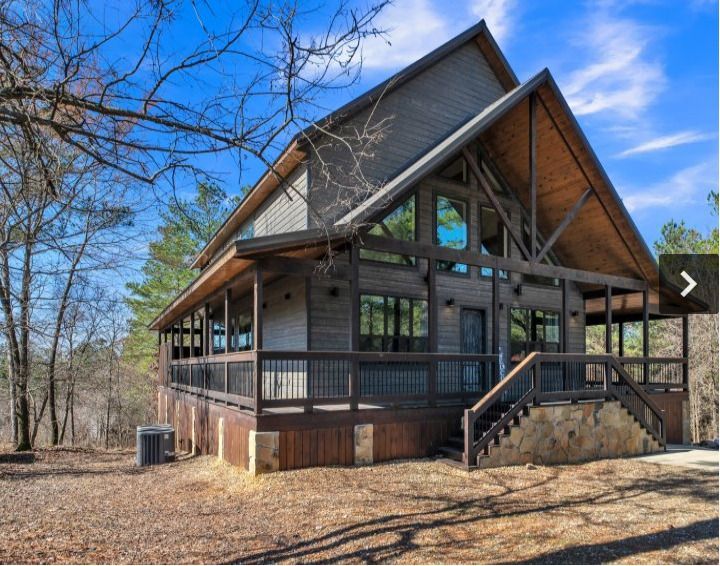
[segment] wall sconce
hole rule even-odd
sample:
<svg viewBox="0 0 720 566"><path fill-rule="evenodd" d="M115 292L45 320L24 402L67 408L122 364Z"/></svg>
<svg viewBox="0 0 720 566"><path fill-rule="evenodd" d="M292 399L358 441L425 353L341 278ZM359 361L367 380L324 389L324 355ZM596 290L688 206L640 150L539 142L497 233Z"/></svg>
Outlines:
<svg viewBox="0 0 720 566"><path fill-rule="evenodd" d="M452 307L455 305L455 301L454 298L448 298L446 302L446 306L451 307Z"/></svg>
<svg viewBox="0 0 720 566"><path fill-rule="evenodd" d="M518 296L521 296L522 294L522 286L521 284L517 284L514 289L514 293Z"/></svg>
<svg viewBox="0 0 720 566"><path fill-rule="evenodd" d="M267 303L265 302L262 303L262 308L265 309L267 308Z"/></svg>
<svg viewBox="0 0 720 566"><path fill-rule="evenodd" d="M330 290L329 294L334 297L338 297L339 295L339 288L337 287L332 287Z"/></svg>
<svg viewBox="0 0 720 566"><path fill-rule="evenodd" d="M503 310L504 308L504 303L499 303L498 306L499 310Z"/></svg>
<svg viewBox="0 0 720 566"><path fill-rule="evenodd" d="M570 313L572 317L577 317L579 315L579 311L575 310L574 310Z"/></svg>
<svg viewBox="0 0 720 566"><path fill-rule="evenodd" d="M289 292L285 293L284 298L285 300L289 300L291 298L291 294L292 293Z"/></svg>

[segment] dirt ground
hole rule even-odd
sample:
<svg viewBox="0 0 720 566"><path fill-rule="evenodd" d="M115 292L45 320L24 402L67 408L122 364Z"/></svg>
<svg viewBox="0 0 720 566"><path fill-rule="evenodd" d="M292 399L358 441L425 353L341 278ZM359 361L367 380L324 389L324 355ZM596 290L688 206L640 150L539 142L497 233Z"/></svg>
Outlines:
<svg viewBox="0 0 720 566"><path fill-rule="evenodd" d="M280 473L257 478L210 457L188 458L155 468L135 469L132 453L46 450L24 457L0 452L0 561L25 563L86 562L177 563L197 562L408 563L718 563L718 481L717 474L627 460L603 461L574 466L499 469L469 473L432 461L401 462L360 468L320 468Z"/></svg>

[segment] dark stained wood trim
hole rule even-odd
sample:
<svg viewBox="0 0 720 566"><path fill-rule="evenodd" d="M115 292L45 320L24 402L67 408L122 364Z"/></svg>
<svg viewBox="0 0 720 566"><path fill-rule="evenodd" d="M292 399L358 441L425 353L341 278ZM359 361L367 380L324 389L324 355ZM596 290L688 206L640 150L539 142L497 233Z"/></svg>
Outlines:
<svg viewBox="0 0 720 566"><path fill-rule="evenodd" d="M618 343L618 356L623 358L624 354L624 322L619 320L618 325L619 330Z"/></svg>
<svg viewBox="0 0 720 566"><path fill-rule="evenodd" d="M580 197L563 219L548 239L536 257L536 261L541 261L567 227L577 216L584 205L593 194L593 190L589 187Z"/></svg>
<svg viewBox="0 0 720 566"><path fill-rule="evenodd" d="M499 276L498 269L493 269L492 274L492 354L499 355L500 349L500 299Z"/></svg>
<svg viewBox="0 0 720 566"><path fill-rule="evenodd" d="M612 354L612 286L606 285L605 304L605 352Z"/></svg>
<svg viewBox="0 0 720 566"><path fill-rule="evenodd" d="M463 147L462 152L473 174L476 178L484 191L488 199L495 210L511 236L527 260L530 259L530 255L521 238L516 232L509 218L502 205L494 193L483 173L480 169L476 160L472 153L467 147Z"/></svg>
<svg viewBox="0 0 720 566"><path fill-rule="evenodd" d="M350 279L350 271L347 266L335 263L324 270L318 260L296 258L281 256L274 256L268 257L266 256L257 260L261 265L264 272L275 273L279 273L288 275L311 276L321 279L327 279L342 280L346 281Z"/></svg>
<svg viewBox="0 0 720 566"><path fill-rule="evenodd" d="M228 286L225 291L224 304L225 346L225 353L230 353L231 349L230 311L231 299L231 290Z"/></svg>
<svg viewBox="0 0 720 566"><path fill-rule="evenodd" d="M530 185L529 189L530 197L530 214L531 218L530 229L530 259L535 260L537 253L537 162L536 164L537 129L536 110L537 106L535 93L533 92L528 96L529 110L529 169Z"/></svg>
<svg viewBox="0 0 720 566"><path fill-rule="evenodd" d="M688 315L682 316L682 356L686 361L689 357L689 319ZM689 383L689 372L688 363L683 364L683 384L687 387Z"/></svg>
<svg viewBox="0 0 720 566"><path fill-rule="evenodd" d="M569 282L567 279L561 279L561 299L562 305L560 334L561 332L561 348L563 353L567 353L569 348L568 346L569 342L569 321L570 315L568 306Z"/></svg>
<svg viewBox="0 0 720 566"><path fill-rule="evenodd" d="M532 264L526 261L483 254L472 250L461 250L446 248L424 243L401 240L392 240L376 236L367 235L364 239L364 247L375 250L393 253L404 253L415 256L456 262L465 264L533 275L537 275L554 278L566 278L579 283L599 285L610 285L639 291L647 288L646 281L552 265L536 263Z"/></svg>
<svg viewBox="0 0 720 566"><path fill-rule="evenodd" d="M253 337L253 350L263 350L263 325L264 281L264 276L261 264L256 264L254 271L253 294L253 319L252 323Z"/></svg>
<svg viewBox="0 0 720 566"><path fill-rule="evenodd" d="M350 265L351 269L350 290L350 351L357 352L360 348L360 293L359 270L360 266L359 249L357 243L350 246ZM351 363L351 370L349 387L350 399L350 408L355 412L358 408L358 401L360 396L359 385L359 363L355 358Z"/></svg>
<svg viewBox="0 0 720 566"><path fill-rule="evenodd" d="M210 355L210 351L212 347L212 326L210 323L210 306L208 301L204 305L204 355L206 356Z"/></svg>

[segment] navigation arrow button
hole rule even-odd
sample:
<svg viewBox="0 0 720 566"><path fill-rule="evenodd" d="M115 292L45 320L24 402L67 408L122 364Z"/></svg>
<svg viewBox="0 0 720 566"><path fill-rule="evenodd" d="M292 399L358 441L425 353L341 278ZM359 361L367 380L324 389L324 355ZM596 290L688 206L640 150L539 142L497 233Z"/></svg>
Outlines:
<svg viewBox="0 0 720 566"><path fill-rule="evenodd" d="M697 282L689 275L683 270L680 274L688 283L687 287L681 292L681 297L685 297L697 286Z"/></svg>

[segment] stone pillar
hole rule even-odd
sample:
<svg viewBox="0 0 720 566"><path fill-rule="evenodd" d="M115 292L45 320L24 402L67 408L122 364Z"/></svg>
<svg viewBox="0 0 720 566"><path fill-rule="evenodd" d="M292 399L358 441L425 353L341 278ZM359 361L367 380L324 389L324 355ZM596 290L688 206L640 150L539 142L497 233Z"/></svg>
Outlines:
<svg viewBox="0 0 720 566"><path fill-rule="evenodd" d="M274 472L279 470L279 432L275 431L269 432L259 432L252 430L249 433L249 470L251 474L256 475Z"/></svg>
<svg viewBox="0 0 720 566"><path fill-rule="evenodd" d="M224 457L224 418L219 416L218 421L218 458L222 460Z"/></svg>
<svg viewBox="0 0 720 566"><path fill-rule="evenodd" d="M373 463L373 424L363 424L354 426L354 465L365 465Z"/></svg>

